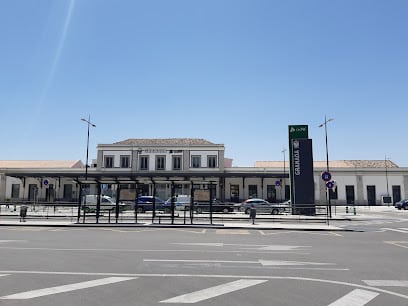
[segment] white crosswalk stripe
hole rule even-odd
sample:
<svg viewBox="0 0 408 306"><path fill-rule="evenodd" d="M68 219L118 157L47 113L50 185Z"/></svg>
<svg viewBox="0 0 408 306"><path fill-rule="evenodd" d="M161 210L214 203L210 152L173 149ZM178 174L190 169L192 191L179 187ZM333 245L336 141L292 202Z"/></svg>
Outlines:
<svg viewBox="0 0 408 306"><path fill-rule="evenodd" d="M361 306L365 305L377 296L379 295L379 293L371 291L359 289L355 289L346 295L342 297L334 302L328 305L329 306Z"/></svg>
<svg viewBox="0 0 408 306"><path fill-rule="evenodd" d="M217 286L182 295L176 297L161 301L160 303L196 303L205 300L228 293L239 290L262 283L266 282L268 280L243 279L231 282Z"/></svg>
<svg viewBox="0 0 408 306"><path fill-rule="evenodd" d="M107 278L77 283L66 285L47 288L35 290L28 291L14 294L0 297L0 299L29 299L49 295L66 292L82 289L88 288L120 282L135 279L138 277L109 277Z"/></svg>

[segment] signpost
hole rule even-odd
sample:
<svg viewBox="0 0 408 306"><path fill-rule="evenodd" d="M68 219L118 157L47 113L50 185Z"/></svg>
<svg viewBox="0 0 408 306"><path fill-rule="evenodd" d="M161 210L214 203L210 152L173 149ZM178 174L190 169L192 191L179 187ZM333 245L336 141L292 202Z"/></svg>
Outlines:
<svg viewBox="0 0 408 306"><path fill-rule="evenodd" d="M331 180L331 176L332 177L330 172L324 171L326 172L323 172L321 176L323 181L327 182Z"/></svg>

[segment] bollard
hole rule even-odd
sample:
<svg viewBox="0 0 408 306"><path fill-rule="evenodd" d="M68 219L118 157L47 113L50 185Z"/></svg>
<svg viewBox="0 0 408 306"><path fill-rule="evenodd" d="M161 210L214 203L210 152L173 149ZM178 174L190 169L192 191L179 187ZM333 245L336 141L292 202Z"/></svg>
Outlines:
<svg viewBox="0 0 408 306"><path fill-rule="evenodd" d="M354 206L353 209L354 215L356 215L356 208Z"/></svg>
<svg viewBox="0 0 408 306"><path fill-rule="evenodd" d="M349 210L347 205L346 208L346 213L349 213Z"/></svg>

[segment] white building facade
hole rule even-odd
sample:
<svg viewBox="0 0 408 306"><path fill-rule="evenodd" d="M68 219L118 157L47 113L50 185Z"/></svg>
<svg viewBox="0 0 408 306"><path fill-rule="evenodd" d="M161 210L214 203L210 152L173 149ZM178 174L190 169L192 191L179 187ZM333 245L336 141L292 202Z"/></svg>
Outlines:
<svg viewBox="0 0 408 306"><path fill-rule="evenodd" d="M155 195L166 199L172 194L191 194L193 190L211 188L215 197L224 201L240 202L248 198L262 198L272 202L281 202L290 198L289 163L280 161L256 162L254 167L224 167L230 164L230 159L224 158L225 150L224 144L215 144L203 139L179 138L171 139L130 139L111 144L101 144L97 146L97 159L88 170L86 180L84 164L77 161L66 164L47 162L28 163L23 161L0 161L0 201L77 201L82 187L86 185L89 193L95 193L99 190L104 194L117 196L117 190L136 189L138 194ZM393 202L408 198L408 168L402 168L388 160L384 161L379 160L373 161L355 160L357 161L330 161L330 171L337 187L328 191L332 205L384 205L384 198L390 196ZM320 175L326 169L326 162L314 162L315 204L326 204L326 186ZM132 198L134 193L122 192Z"/></svg>

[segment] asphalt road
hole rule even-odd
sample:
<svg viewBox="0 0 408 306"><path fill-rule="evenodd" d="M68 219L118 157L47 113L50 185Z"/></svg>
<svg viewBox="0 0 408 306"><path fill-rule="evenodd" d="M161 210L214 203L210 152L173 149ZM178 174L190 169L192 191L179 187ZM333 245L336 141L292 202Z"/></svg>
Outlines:
<svg viewBox="0 0 408 306"><path fill-rule="evenodd" d="M352 224L342 224L359 231L347 232L231 229L92 228L0 227L0 305L164 305L168 304L223 305L293 305L313 306L408 305L408 218L388 214L382 219L356 221Z"/></svg>

